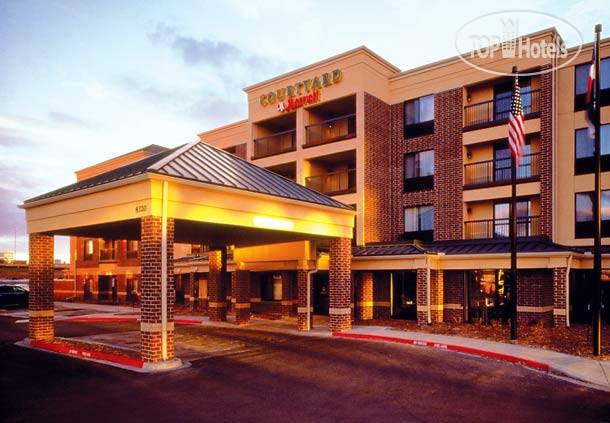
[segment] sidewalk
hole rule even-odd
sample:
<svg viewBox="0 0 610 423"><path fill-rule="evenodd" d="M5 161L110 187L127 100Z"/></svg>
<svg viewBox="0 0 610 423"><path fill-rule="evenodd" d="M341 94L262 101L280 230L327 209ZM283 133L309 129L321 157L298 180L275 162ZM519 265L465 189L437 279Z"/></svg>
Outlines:
<svg viewBox="0 0 610 423"><path fill-rule="evenodd" d="M548 350L485 340L420 332L397 330L389 327L369 326L354 326L350 331L332 334L336 337L400 343L438 348L523 364L536 369L571 378L602 389L610 391L610 361L602 361L570 355Z"/></svg>

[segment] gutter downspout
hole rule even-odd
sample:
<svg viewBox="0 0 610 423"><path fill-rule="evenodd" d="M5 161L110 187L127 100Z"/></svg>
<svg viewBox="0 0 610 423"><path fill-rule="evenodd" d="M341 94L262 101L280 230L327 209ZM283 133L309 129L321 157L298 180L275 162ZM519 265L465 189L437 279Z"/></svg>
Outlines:
<svg viewBox="0 0 610 423"><path fill-rule="evenodd" d="M311 281L312 275L318 272L317 266L316 268L307 272L307 329L308 331L312 329L311 320L312 315L311 314L311 307L312 309L311 302L311 285L312 287Z"/></svg>
<svg viewBox="0 0 610 423"><path fill-rule="evenodd" d="M566 327L570 327L570 317L569 313L570 295L570 274L572 263L573 256L571 254L568 258L566 269L565 292L565 301L566 323Z"/></svg>
<svg viewBox="0 0 610 423"><path fill-rule="evenodd" d="M167 251L168 247L167 242L167 218L168 196L168 182L163 180L162 197L162 206L161 225L162 229L161 238L161 324L162 346L162 360L168 360L167 343L167 328L168 324L167 307L167 257Z"/></svg>
<svg viewBox="0 0 610 423"><path fill-rule="evenodd" d="M430 259L427 255L426 258L426 296L427 318L428 324L432 324L431 313L431 296L430 277L431 273L430 264Z"/></svg>

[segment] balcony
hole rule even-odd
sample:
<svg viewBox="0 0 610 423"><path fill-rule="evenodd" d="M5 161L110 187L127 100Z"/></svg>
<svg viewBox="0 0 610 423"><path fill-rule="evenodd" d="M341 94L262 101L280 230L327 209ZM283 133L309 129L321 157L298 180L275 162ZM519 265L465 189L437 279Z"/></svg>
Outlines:
<svg viewBox="0 0 610 423"><path fill-rule="evenodd" d="M100 261L115 261L116 259L116 249L112 248L100 248L99 255L100 253Z"/></svg>
<svg viewBox="0 0 610 423"><path fill-rule="evenodd" d="M464 107L464 130L473 130L493 126L507 122L509 115L511 104L511 97L512 93L509 92L498 96L495 99L470 105ZM522 99L523 111L525 118L531 118L539 116L540 110L540 89L523 92L521 95Z"/></svg>
<svg viewBox="0 0 610 423"><path fill-rule="evenodd" d="M465 231L464 233L465 239L489 239L506 238L510 236L510 219L489 219L485 220L465 221ZM529 216L525 217L517 217L517 237L534 237L540 235L539 216Z"/></svg>
<svg viewBox="0 0 610 423"><path fill-rule="evenodd" d="M511 179L511 159L507 158L473 163L464 165L464 188L474 188L499 185L510 183ZM540 173L540 166L539 161L540 153L531 153L533 154L524 155L521 165L516 168L516 177L519 182L539 179Z"/></svg>
<svg viewBox="0 0 610 423"><path fill-rule="evenodd" d="M306 177L306 185L307 187L327 195L338 195L356 192L356 169L350 169L346 171L341 171L333 172L323 175Z"/></svg>
<svg viewBox="0 0 610 423"><path fill-rule="evenodd" d="M322 122L306 126L306 141L303 147L310 147L342 140L353 138L356 136L356 115L354 114L347 115L327 120Z"/></svg>
<svg viewBox="0 0 610 423"><path fill-rule="evenodd" d="M254 153L251 159L257 159L283 153L293 151L296 149L296 130L294 129L276 133L272 135L259 138L254 140Z"/></svg>

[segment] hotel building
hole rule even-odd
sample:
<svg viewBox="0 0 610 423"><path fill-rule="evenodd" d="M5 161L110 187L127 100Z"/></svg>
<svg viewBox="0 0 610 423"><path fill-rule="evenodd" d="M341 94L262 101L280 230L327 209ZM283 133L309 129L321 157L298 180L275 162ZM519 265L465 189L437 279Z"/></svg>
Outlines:
<svg viewBox="0 0 610 423"><path fill-rule="evenodd" d="M360 47L245 88L248 105L248 118L199 134L200 140L350 206L356 211L351 260L351 292L352 316L357 319L412 319L422 323L502 319L504 311L506 270L510 267L509 210L511 171L507 135L507 119L511 100L512 78L476 70L457 57L403 71L365 47ZM477 59L480 66L507 74L515 64L521 73L537 73L520 79L527 137L526 156L517 170L518 296L519 321L562 325L590 322L589 309L592 238L593 144L585 128L584 96L592 47L589 43L579 52L572 48L565 59L525 58ZM337 313L329 305L329 244L323 240L287 242L226 250L227 264L222 283L229 304L237 302L231 294L231 276L237 268L250 271L249 307L254 313L296 316L299 280L311 276L313 313L321 314ZM138 301L140 266L138 241L73 237L70 245L75 283L55 283L55 298L77 297L94 300ZM208 301L208 245L178 243L174 248L175 301L204 310ZM610 38L601 44L602 132L602 185L604 269L610 267ZM152 145L77 172L79 182L166 153L168 149ZM553 28L529 35L530 41L555 42L560 36ZM604 303L610 307L610 284L606 275Z"/></svg>

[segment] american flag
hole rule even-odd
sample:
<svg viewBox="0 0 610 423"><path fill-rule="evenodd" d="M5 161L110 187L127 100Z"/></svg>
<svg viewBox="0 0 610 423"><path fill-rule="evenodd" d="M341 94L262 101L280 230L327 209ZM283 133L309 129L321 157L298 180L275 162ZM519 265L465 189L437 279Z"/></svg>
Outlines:
<svg viewBox="0 0 610 423"><path fill-rule="evenodd" d="M596 126L595 128L596 118L596 108L597 106L595 100L596 76L596 56L598 48L597 41L593 50L593 54L588 76L587 87L586 100L587 112L585 116L587 122L589 135L591 138L595 138Z"/></svg>
<svg viewBox="0 0 610 423"><path fill-rule="evenodd" d="M523 157L523 152L525 144L525 139L524 120L520 89L518 80L518 76L515 76L514 87L512 95L510 112L509 116L508 133L508 138L510 147L515 158L516 165L519 166Z"/></svg>

